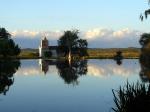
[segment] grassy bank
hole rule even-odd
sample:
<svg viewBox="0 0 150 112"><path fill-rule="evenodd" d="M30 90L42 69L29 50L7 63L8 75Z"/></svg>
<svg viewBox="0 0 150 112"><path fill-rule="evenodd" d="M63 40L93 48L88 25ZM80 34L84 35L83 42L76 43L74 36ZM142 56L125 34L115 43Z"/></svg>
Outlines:
<svg viewBox="0 0 150 112"><path fill-rule="evenodd" d="M89 58L96 58L109 59L113 58L116 54L117 51L121 51L124 58L129 59L127 58L132 59L134 59L139 58L140 54L140 49L136 48L111 48L109 49L88 49L88 54L90 55L86 57Z"/></svg>
<svg viewBox="0 0 150 112"><path fill-rule="evenodd" d="M122 51L122 54L124 58L129 59L135 59L139 58L140 54L140 49L136 48L118 48L102 49L99 48L97 49L92 48L94 49L88 49L88 56L86 56L83 58L90 59L111 59L115 56L117 51ZM23 59L37 59L39 58L38 54L38 50L36 49L23 49L19 56L18 57L18 58Z"/></svg>

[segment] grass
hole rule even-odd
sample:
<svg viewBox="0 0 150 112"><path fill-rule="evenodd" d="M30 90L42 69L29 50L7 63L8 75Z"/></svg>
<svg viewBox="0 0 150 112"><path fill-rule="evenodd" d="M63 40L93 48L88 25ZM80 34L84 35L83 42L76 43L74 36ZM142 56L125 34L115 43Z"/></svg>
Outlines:
<svg viewBox="0 0 150 112"><path fill-rule="evenodd" d="M35 59L39 58L38 52L28 51L22 51L18 57L19 58L24 59L28 59L32 58Z"/></svg>
<svg viewBox="0 0 150 112"><path fill-rule="evenodd" d="M96 48L98 49L91 48L93 49L88 49L87 52L88 52L88 56L82 57L82 59L113 59L116 54L117 51L122 51L122 54L124 58L129 59L135 59L139 58L140 54L140 49L136 48L112 48L106 49ZM38 54L38 49L22 49L22 50L19 56L17 56L17 58L22 59L38 59L40 58ZM79 57L73 56L74 60L75 59ZM58 58L62 58L64 57L60 57ZM51 59L53 59L52 57Z"/></svg>
<svg viewBox="0 0 150 112"><path fill-rule="evenodd" d="M115 57L113 56L115 56L117 51L121 51L124 58L128 58L130 59L134 58L132 59L139 58L140 54L140 49L134 48L112 48L108 49L88 49L88 54L90 55L85 58L91 58L89 59L93 58L91 59L95 58L106 59L111 59Z"/></svg>
<svg viewBox="0 0 150 112"><path fill-rule="evenodd" d="M121 88L117 91L112 90L114 91L112 91L114 96L114 100L115 106L116 107L112 108L114 112L150 112L150 84L147 85L142 83L137 82L136 84L129 84L127 81L127 85L126 83L125 87L119 87Z"/></svg>

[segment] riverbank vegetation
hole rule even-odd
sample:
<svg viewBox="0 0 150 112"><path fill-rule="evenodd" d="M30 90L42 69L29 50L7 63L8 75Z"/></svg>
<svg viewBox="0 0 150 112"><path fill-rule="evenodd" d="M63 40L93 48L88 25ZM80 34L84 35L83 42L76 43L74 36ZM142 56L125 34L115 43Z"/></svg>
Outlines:
<svg viewBox="0 0 150 112"><path fill-rule="evenodd" d="M124 87L120 87L120 89L118 90L113 90L114 99L115 107L112 108L114 112L149 112L150 110L150 84L147 85L142 83L137 82L136 84L129 84L127 81L127 83Z"/></svg>

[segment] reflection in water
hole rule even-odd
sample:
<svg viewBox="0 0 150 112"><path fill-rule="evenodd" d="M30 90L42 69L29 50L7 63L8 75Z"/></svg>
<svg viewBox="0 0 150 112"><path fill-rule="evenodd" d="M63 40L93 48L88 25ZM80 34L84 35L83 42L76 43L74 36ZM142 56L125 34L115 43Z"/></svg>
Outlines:
<svg viewBox="0 0 150 112"><path fill-rule="evenodd" d="M136 82L138 83L134 84L129 84L127 81L127 84L123 87L119 87L121 88L117 91L114 91L113 89L114 100L115 106L116 107L112 108L114 112L150 112L150 53L146 51L148 49L142 49L141 51L141 55L139 60L141 67L140 76L143 83ZM145 82L148 82L146 85Z"/></svg>
<svg viewBox="0 0 150 112"><path fill-rule="evenodd" d="M65 83L70 84L78 84L78 80L77 80L79 76L86 75L87 71L87 60L77 60L69 62L69 60L40 60L39 63L41 67L41 70L46 74L48 72L49 68L49 66L53 66L56 65L56 67L60 76L64 79Z"/></svg>
<svg viewBox="0 0 150 112"><path fill-rule="evenodd" d="M82 65L83 69L85 67L87 70L88 71L87 74L88 75L96 77L100 77L100 78L104 77L115 76L119 76L128 77L135 74L138 74L140 69L137 60L124 60L124 62L121 66L117 66L114 62L113 60L88 60L88 65L86 60L79 61L83 63L83 62L86 63ZM42 71L43 72L49 74L57 74L58 70L57 66L55 69L55 66L61 63L63 64L68 63L64 61L50 60L39 60L40 67ZM30 67L29 66L21 67L23 68L16 73L18 74L22 74L26 75L28 74L33 75L40 74L40 70L38 70L38 66L37 68L35 65Z"/></svg>
<svg viewBox="0 0 150 112"><path fill-rule="evenodd" d="M114 56L114 60L116 61L117 65L121 65L122 63L123 58L122 53L123 52L119 51L115 53L117 54Z"/></svg>
<svg viewBox="0 0 150 112"><path fill-rule="evenodd" d="M150 53L149 46L145 45L147 46L143 46L141 49L141 51L140 62L139 60L141 67L141 69L140 76L143 82L150 82Z"/></svg>
<svg viewBox="0 0 150 112"><path fill-rule="evenodd" d="M50 111L55 112L66 112L69 110L73 110L76 112L108 112L113 105L113 96L111 92L111 88L117 89L118 85L122 85L127 78L128 77L130 81L134 81L139 78L137 74L139 73L139 67L138 60L124 60L123 65L119 66L112 60L88 60L88 67L87 65L87 61L83 60L75 62L71 62L69 65L67 61L49 60L42 60L40 66L43 72L39 69L38 60L21 60L22 66L14 75L15 79L15 85L13 85L13 90L9 91L11 95L7 93L7 97L1 96L4 99L1 103L0 107L3 112L12 112L10 111L18 112L22 111L22 107L24 112L31 111L37 111L41 112L42 111L46 112ZM72 84L78 84L78 87L74 88ZM16 107L17 104L19 108L5 108L8 107ZM20 98L17 96L21 97L22 104L20 102ZM43 75L44 71L47 75ZM64 86L64 82L68 83ZM68 84L70 84L69 89L67 84ZM13 100L16 103L12 103ZM43 102L40 104L39 106L39 102ZM83 75L87 73L84 77ZM31 103L29 101L32 99ZM78 83L81 82L83 83Z"/></svg>
<svg viewBox="0 0 150 112"><path fill-rule="evenodd" d="M16 72L20 66L20 61L16 60L0 60L0 93L4 93L2 94L6 95L6 93L9 89L9 88L14 82L13 74L16 73Z"/></svg>
<svg viewBox="0 0 150 112"><path fill-rule="evenodd" d="M124 60L123 64L120 66L119 64L119 66L115 64L113 60L99 60L101 61L95 60L89 60L88 63L88 75L99 77L101 78L104 77L116 76L129 77L132 75L138 74L140 69L139 66L140 65L136 62L139 60Z"/></svg>
<svg viewBox="0 0 150 112"><path fill-rule="evenodd" d="M144 55L142 54L140 58L140 62L141 68L140 76L143 82L150 82L150 57L146 55Z"/></svg>
<svg viewBox="0 0 150 112"><path fill-rule="evenodd" d="M48 61L40 59L39 62L39 64L41 68L42 72L44 72L46 74L47 73L49 69L49 65Z"/></svg>
<svg viewBox="0 0 150 112"><path fill-rule="evenodd" d="M86 75L87 71L87 60L79 60L68 62L70 61L66 60L64 61L58 61L56 66L57 66L58 71L60 75L65 81L67 84L72 84L70 83L74 84L78 84L78 80L77 80L79 76Z"/></svg>
<svg viewBox="0 0 150 112"><path fill-rule="evenodd" d="M122 60L115 60L117 65L122 65Z"/></svg>

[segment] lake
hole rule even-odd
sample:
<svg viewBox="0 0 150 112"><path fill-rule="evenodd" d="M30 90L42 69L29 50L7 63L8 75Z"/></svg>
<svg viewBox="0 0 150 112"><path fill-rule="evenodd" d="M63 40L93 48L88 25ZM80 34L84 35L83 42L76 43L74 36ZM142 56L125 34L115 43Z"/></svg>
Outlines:
<svg viewBox="0 0 150 112"><path fill-rule="evenodd" d="M3 112L111 112L114 106L112 90L117 90L121 86L125 85L127 81L129 82L146 81L146 77L141 78L139 74L141 71L141 65L139 64L139 60L135 59L126 59L121 62L117 62L113 60L100 60L97 59L93 60L89 60L77 62L68 62L51 60L47 61L43 60L22 60L13 62L9 61L5 62L5 61L1 62L0 67L1 76L0 77L0 111Z"/></svg>

